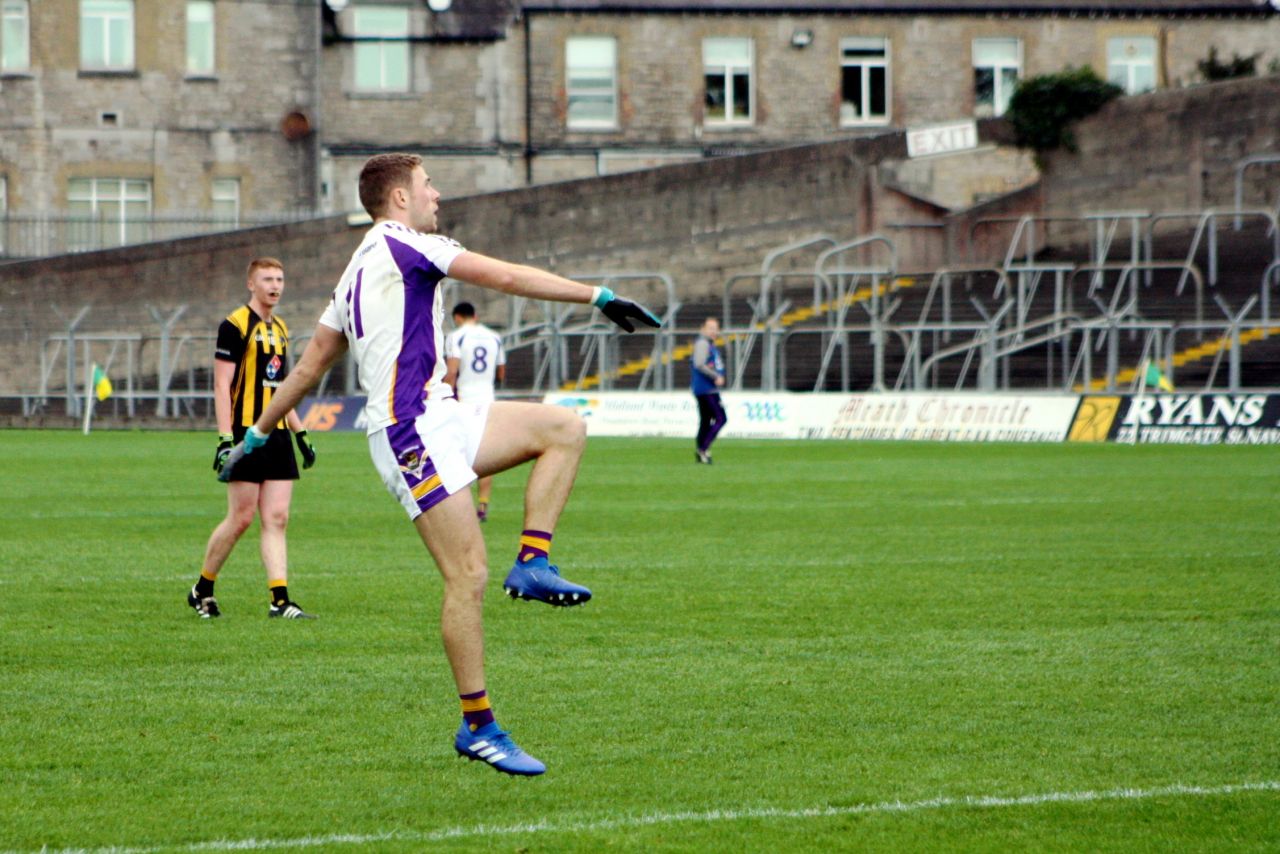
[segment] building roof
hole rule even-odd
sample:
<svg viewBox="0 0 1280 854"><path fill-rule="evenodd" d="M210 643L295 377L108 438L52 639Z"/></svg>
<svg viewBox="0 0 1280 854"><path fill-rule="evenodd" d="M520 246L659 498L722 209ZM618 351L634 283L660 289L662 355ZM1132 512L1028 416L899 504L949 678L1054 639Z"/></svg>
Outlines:
<svg viewBox="0 0 1280 854"><path fill-rule="evenodd" d="M1048 14L1128 14L1173 15L1226 14L1264 15L1277 14L1276 5L1266 0L1009 0L1002 2L987 0L522 0L521 7L529 11L604 12L615 11L804 13L827 12L890 14L1021 13Z"/></svg>
<svg viewBox="0 0 1280 854"><path fill-rule="evenodd" d="M442 0L435 5L444 11L434 11L430 2L419 0L420 4L431 11L428 17L429 32L425 35L411 37L409 41L490 41L506 38L510 23L519 10L519 0ZM349 0L325 0L322 9L325 42L348 41L355 37L339 28L337 12L349 5Z"/></svg>

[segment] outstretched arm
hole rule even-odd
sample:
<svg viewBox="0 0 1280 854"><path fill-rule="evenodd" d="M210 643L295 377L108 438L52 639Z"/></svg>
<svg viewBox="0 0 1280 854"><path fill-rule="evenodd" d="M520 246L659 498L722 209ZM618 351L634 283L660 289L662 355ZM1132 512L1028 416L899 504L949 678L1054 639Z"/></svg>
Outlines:
<svg viewBox="0 0 1280 854"><path fill-rule="evenodd" d="M254 426L261 434L270 433L272 427L285 417L319 381L329 369L347 351L347 339L342 333L322 324L318 324L300 359L273 395L270 403L264 409Z"/></svg>
<svg viewBox="0 0 1280 854"><path fill-rule="evenodd" d="M264 409L259 418L246 434L245 439L233 449L219 475L220 480L228 481L235 465L245 454L262 445L276 424L289 413L318 382L329 369L347 351L347 340L343 334L322 324L318 324L315 332L298 362L272 397L271 401Z"/></svg>
<svg viewBox="0 0 1280 854"><path fill-rule="evenodd" d="M502 292L536 299L575 303L589 303L600 309L610 320L628 332L634 332L633 319L654 327L661 325L659 319L643 306L614 294L607 288L588 286L547 271L525 265L515 264L467 251L456 257L449 266L448 275L453 278Z"/></svg>
<svg viewBox="0 0 1280 854"><path fill-rule="evenodd" d="M595 288L534 267L507 262L466 250L449 264L448 277L506 293L537 299L576 303L588 303L592 301Z"/></svg>

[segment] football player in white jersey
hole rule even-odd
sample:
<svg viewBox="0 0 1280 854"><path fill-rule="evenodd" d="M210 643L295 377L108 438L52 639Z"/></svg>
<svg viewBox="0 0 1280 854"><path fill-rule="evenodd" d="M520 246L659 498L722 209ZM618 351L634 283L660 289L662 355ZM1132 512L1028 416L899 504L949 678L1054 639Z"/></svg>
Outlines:
<svg viewBox="0 0 1280 854"><path fill-rule="evenodd" d="M636 322L658 327L660 321L647 309L604 288L585 285L545 271L484 256L436 234L439 196L416 154L382 154L369 159L360 174L360 199L374 222L354 254L304 352L257 421L227 458L220 477L229 478L239 459L263 444L272 428L349 349L366 395L370 453L385 485L406 510L444 578L441 636L461 700L463 719L454 739L455 752L509 774L534 775L546 772L543 763L521 750L495 720L485 688L482 607L488 572L485 544L471 501L469 485L478 476L492 475L533 459L525 494L524 525L515 564L503 583L508 595L563 606L581 604L592 596L588 588L563 580L548 558L553 530L572 488L586 439L584 421L568 408L523 402L460 403L444 380L445 369L441 280L445 277L532 299L591 304L628 333Z"/></svg>
<svg viewBox="0 0 1280 854"><path fill-rule="evenodd" d="M469 301L458 302L451 313L456 328L446 339L445 349L447 369L444 382L453 387L459 400L464 403L491 402L496 399L496 386L505 379L506 354L500 336L478 320L475 308ZM493 476L485 476L478 479L477 517L482 523L486 521L492 490Z"/></svg>

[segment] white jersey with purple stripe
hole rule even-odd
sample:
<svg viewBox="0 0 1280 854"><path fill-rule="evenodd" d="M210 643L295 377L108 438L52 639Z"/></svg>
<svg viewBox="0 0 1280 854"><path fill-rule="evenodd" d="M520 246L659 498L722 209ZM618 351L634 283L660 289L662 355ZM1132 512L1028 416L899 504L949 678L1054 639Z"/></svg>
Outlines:
<svg viewBox="0 0 1280 854"><path fill-rule="evenodd" d="M446 371L443 334L444 308L440 285L454 259L466 250L455 241L438 235L422 234L396 222L382 221L372 226L356 250L319 322L345 335L357 365L360 385L368 398L365 411L370 435L389 425L413 420L424 411L426 398L450 397L453 391L441 381Z"/></svg>
<svg viewBox="0 0 1280 854"><path fill-rule="evenodd" d="M463 325L450 333L445 342L445 356L460 360L454 388L458 399L466 402L495 400L496 367L505 365L506 359L501 337L486 326L478 322Z"/></svg>

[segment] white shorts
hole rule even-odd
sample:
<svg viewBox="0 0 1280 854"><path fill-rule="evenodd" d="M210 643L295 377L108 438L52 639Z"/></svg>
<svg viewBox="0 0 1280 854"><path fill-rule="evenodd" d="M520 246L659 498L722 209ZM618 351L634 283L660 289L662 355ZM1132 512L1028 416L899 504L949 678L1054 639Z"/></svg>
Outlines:
<svg viewBox="0 0 1280 854"><path fill-rule="evenodd" d="M490 402L461 403L454 398L427 402L425 412L413 421L391 425L369 435L370 454L375 467L388 491L402 504L412 520L448 496L467 488L478 477L472 468L483 435Z"/></svg>

